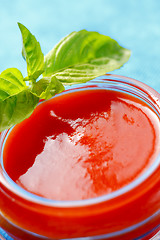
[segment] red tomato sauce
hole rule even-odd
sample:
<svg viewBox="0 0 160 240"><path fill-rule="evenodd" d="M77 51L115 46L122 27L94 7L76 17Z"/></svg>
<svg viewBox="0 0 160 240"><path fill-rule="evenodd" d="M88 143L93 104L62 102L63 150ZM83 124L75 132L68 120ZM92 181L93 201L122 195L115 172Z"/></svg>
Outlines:
<svg viewBox="0 0 160 240"><path fill-rule="evenodd" d="M60 95L39 105L35 110L31 117L14 127L10 133L5 144L3 155L4 166L9 176L19 185L28 191L46 198L58 200L77 200L93 198L110 193L130 183L137 178L148 168L155 158L158 141L157 133L158 131L158 122L156 116L146 103L128 94L110 90L98 89L96 90L84 90Z"/></svg>

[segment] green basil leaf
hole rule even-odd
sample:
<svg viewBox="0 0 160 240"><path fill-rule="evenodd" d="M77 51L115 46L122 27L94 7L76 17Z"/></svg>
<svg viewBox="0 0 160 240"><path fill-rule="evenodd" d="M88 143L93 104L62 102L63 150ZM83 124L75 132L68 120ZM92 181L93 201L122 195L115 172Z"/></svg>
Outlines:
<svg viewBox="0 0 160 240"><path fill-rule="evenodd" d="M27 70L29 77L35 74L36 72L36 74L34 77L30 77L33 79L38 78L41 73L43 72L44 64L44 56L41 50L40 44L39 43L36 39L34 35L32 35L30 31L23 25L20 23L18 23L18 25L20 29L22 35L23 45L22 51L22 55L25 59L27 63ZM37 74L38 72L39 74L38 76Z"/></svg>
<svg viewBox="0 0 160 240"><path fill-rule="evenodd" d="M82 31L72 33L67 36L58 43L45 57L45 69L44 76L49 76L54 74L61 82L71 84L76 83L85 82L103 74L107 72L112 71L119 68L126 62L127 62L130 56L130 50L126 49L122 47L114 40L107 36L100 34L96 32L91 32L84 30L80 30Z"/></svg>
<svg viewBox="0 0 160 240"><path fill-rule="evenodd" d="M13 126L13 125L18 123L22 121L26 118L30 116L33 111L39 100L39 98L32 93L31 93L29 89L25 89L17 94L7 98L4 101L0 100L0 132Z"/></svg>
<svg viewBox="0 0 160 240"><path fill-rule="evenodd" d="M130 56L130 51L122 47L114 40L107 36L102 35L96 32L89 32L85 30L82 30L78 32L74 32L64 38L46 55L45 60L39 43L36 39L26 27L20 23L18 23L22 36L23 44L22 51L22 55L25 59L27 63L27 68L28 76L24 78L21 72L15 68L10 68L4 71L0 75L0 132L22 121L26 118L30 116L37 104L40 98L44 99L48 99L64 90L64 87L62 83L67 84L82 83L90 80L105 73L121 67L126 62L127 62ZM43 72L43 78L36 82L36 81ZM31 82L28 87L25 82L26 81Z"/></svg>
<svg viewBox="0 0 160 240"><path fill-rule="evenodd" d="M24 78L24 81L33 81L31 82L35 83L37 79L43 72L43 70L39 70L37 71L32 75L28 76Z"/></svg>
<svg viewBox="0 0 160 240"><path fill-rule="evenodd" d="M27 88L26 84L23 80L23 76L21 72L18 69L14 68L11 68L7 69L0 74L0 100L3 100L24 90L26 88Z"/></svg>
<svg viewBox="0 0 160 240"><path fill-rule="evenodd" d="M52 97L56 94L61 92L65 89L64 88L63 84L59 81L58 80L55 76L51 76L53 77L45 77L41 79L33 85L32 92L36 94L36 95L42 99L48 99Z"/></svg>

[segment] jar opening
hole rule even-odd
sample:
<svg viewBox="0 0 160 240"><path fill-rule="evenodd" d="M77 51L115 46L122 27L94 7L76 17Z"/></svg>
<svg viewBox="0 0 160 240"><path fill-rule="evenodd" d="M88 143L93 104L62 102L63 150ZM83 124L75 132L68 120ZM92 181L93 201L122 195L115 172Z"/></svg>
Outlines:
<svg viewBox="0 0 160 240"><path fill-rule="evenodd" d="M10 178L5 169L3 162L3 152L5 144L7 138L12 132L15 127L3 133L5 137L3 142L1 158L1 163L3 171L3 181L4 185L16 194L23 198L36 203L52 206L63 207L68 207L85 206L99 203L113 199L122 195L132 190L144 182L148 178L153 174L160 164L160 158L159 149L156 154L156 158L150 166L137 178L121 188L110 193L100 196L82 200L53 200L42 197L29 192L19 186ZM157 105L155 103L155 98L153 101L147 96L151 95L152 90L153 89L149 89L151 92L147 92L145 88L143 93L142 89L145 87L135 80L129 79L117 76L116 77L108 75L108 78L104 80L102 79L97 79L83 85L74 86L72 89L69 89L65 92L59 95L64 95L67 93L74 91L78 92L79 91L84 91L84 89L90 89L92 88L97 89L101 88L102 89L108 89L113 91L126 92L131 95L142 99L149 107L149 108L153 110L156 115L160 118Z"/></svg>

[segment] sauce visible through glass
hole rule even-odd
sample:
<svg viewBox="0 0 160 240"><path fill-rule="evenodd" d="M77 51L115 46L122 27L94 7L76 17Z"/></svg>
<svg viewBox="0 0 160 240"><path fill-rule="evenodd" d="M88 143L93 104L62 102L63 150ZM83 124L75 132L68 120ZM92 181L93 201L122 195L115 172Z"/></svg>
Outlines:
<svg viewBox="0 0 160 240"><path fill-rule="evenodd" d="M78 200L92 198L110 193L130 183L142 174L149 166L154 161L159 140L157 134L159 130L159 120L155 113L142 101L128 94L116 91L102 89L90 90L88 89L60 95L39 105L30 118L15 126L10 133L5 143L3 155L4 166L9 176L19 185L28 191L43 197L56 200Z"/></svg>

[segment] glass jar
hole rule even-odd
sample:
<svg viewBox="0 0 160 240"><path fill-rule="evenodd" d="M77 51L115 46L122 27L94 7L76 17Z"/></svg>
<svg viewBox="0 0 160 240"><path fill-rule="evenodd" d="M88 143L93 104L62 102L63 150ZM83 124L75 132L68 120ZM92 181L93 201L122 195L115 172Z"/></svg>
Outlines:
<svg viewBox="0 0 160 240"><path fill-rule="evenodd" d="M106 195L91 199L71 201L56 201L37 196L24 190L14 182L10 178L4 168L3 163L3 149L5 142L10 130L6 130L1 135L0 149L1 153L0 168L0 225L14 240L55 239L66 239L85 240L108 239L125 240L140 239L147 240L155 236L153 239L160 239L159 235L156 236L160 230L160 150L153 164L138 178L120 189ZM160 119L160 94L150 87L136 80L121 76L108 74L84 84L75 85L66 88L65 95L72 91L79 91L83 89L90 89L97 88L114 90L123 92L131 95L141 100L146 103Z"/></svg>

